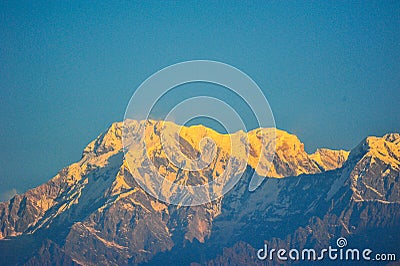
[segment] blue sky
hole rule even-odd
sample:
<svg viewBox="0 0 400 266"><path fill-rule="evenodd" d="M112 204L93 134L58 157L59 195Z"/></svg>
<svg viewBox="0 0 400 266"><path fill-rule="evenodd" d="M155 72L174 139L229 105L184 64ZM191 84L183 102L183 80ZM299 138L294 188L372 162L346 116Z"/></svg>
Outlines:
<svg viewBox="0 0 400 266"><path fill-rule="evenodd" d="M311 153L317 147L343 148L350 149L367 135L381 135L387 132L400 131L399 105L400 101L400 1L338 1L304 2L262 1L164 2L128 2L91 4L84 2L9 2L0 4L0 109L1 113L0 144L0 194L9 193L14 189L20 192L48 180L63 167L80 159L82 148L115 121L121 121L128 101L135 89L150 75L166 66L186 60L207 59L228 63L244 71L257 82L269 100L278 128L297 134Z"/></svg>

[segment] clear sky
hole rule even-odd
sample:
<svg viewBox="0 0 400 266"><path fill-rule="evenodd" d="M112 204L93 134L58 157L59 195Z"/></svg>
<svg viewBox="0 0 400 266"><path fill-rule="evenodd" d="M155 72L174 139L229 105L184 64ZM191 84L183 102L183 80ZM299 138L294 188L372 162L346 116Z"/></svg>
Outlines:
<svg viewBox="0 0 400 266"><path fill-rule="evenodd" d="M400 1L322 1L308 2L258 1L166 2L162 3L147 1L92 4L81 2L54 2L30 1L17 3L0 1L0 154L0 196L4 197L14 189L20 192L48 180L63 167L80 159L82 149L112 122L122 120L126 106L134 90L151 74L166 66L186 60L207 59L225 62L242 70L255 80L267 96L275 117L277 127L296 134L304 143L309 152L321 147L350 149L368 135L381 135L387 132L400 131L399 107L400 97Z"/></svg>

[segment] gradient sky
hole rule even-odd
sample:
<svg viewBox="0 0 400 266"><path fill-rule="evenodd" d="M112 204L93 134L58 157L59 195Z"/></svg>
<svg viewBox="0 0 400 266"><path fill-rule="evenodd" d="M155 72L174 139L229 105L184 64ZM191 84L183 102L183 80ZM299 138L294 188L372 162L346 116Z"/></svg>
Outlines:
<svg viewBox="0 0 400 266"><path fill-rule="evenodd" d="M305 144L307 151L312 152L318 147L341 148L350 149L368 135L382 135L388 132L400 131L399 105L400 101L400 1L320 2L265 2L224 1L202 2L129 2L92 4L86 3L35 2L4 3L0 2L0 154L0 197L4 198L15 190L20 192L47 181L63 167L80 159L83 148L114 121L121 121L127 104L133 92L148 76L166 66L186 60L207 59L228 63L242 70L255 80L267 96L275 117L277 127L296 134Z"/></svg>

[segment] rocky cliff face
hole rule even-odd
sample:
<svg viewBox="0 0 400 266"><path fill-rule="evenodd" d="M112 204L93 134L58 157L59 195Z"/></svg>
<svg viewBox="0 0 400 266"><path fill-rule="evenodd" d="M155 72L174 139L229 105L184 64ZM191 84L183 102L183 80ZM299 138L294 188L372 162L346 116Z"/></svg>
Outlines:
<svg viewBox="0 0 400 266"><path fill-rule="evenodd" d="M269 169L255 166L257 152L262 148L257 134L269 134L267 129L259 129L247 133L239 132L230 136L222 135L202 126L184 128L180 137L179 150L187 156L198 156L200 142L205 136L214 140L216 155L209 166L195 173L177 168L169 162L160 145L160 122L150 121L147 135L151 160L165 177L176 182L192 184L201 184L218 177L227 166L231 142L227 141L228 136L239 139L245 135L249 140L250 155L242 166L243 157L238 157L236 167L245 167L243 177L228 194L212 202L197 206L183 206L169 205L150 196L137 184L135 177L141 176L145 179L146 165L140 156L135 159L135 168L129 167L123 152L122 138L123 124L117 122L85 148L81 160L63 169L49 182L0 204L0 239L0 255L7 256L9 265L15 263L36 265L46 262L57 264L107 265L175 263L223 264L226 259L233 263L252 261L253 250L266 241L282 246L322 245L328 243L337 236L359 237L365 242L372 241L372 232L398 232L400 198L399 194L400 142L399 134L389 134L381 138L369 137L350 152L321 149L310 155L304 151L304 146L294 135L278 130L274 133L275 156ZM265 180L259 188L253 192L248 191L249 178L254 171ZM143 122L133 121L128 125L134 130L143 126ZM242 251L232 258L231 246ZM165 197L174 196L167 188L163 188ZM13 255L16 248L30 246L23 251ZM392 240L399 242L398 236Z"/></svg>

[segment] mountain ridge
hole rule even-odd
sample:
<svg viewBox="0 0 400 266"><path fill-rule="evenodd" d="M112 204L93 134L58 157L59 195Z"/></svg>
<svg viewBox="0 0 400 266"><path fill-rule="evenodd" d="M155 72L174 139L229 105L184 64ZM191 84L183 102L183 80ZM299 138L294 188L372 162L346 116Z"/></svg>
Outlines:
<svg viewBox="0 0 400 266"><path fill-rule="evenodd" d="M343 205L337 212L354 211L355 206L365 205L377 212L386 212L387 221L379 223L395 225L399 207L392 207L392 216L387 206L380 210L370 204L394 204L398 206L400 197L398 184L399 160L399 133L388 134L383 137L368 137L350 152L322 149L310 155L304 151L304 146L296 136L278 130L276 136L277 141L276 158L270 171L260 189L253 192L247 191L248 178L255 169L247 164L245 175L227 195L210 203L194 207L184 207L169 205L150 196L137 184L124 158L122 140L122 122L112 124L107 131L88 144L83 151L81 160L63 169L48 182L21 195L17 195L7 202L0 203L0 238L12 239L0 241L4 246L25 236L41 236L46 239L49 230L56 232L57 237L53 236L33 255L26 255L22 264L49 258L48 249L52 249L54 259L63 258L66 265L74 263L91 265L91 261L111 265L150 262L161 254L171 254L184 245L223 243L227 248L230 241L239 241L246 238L245 231L251 237L254 228L259 228L266 238L272 237L270 230L274 231L287 219L288 227L279 234L283 238L301 226L305 226L314 215L326 223L325 219L339 220L331 212ZM175 173L174 178L187 182L189 175L184 172L178 173L169 165L154 143L154 160L165 170L165 175ZM198 126L183 132L187 154L195 152L199 141L195 135L203 126ZM195 177L195 181L203 182L204 178L215 175L223 167L226 154L220 152L217 159L223 161L210 171L205 170ZM241 220L265 221L269 225L264 229ZM157 139L158 121L151 128L153 138ZM257 129L248 133L253 141L262 130ZM307 210L304 219L295 218L301 209ZM137 121L133 121L134 126L143 126ZM347 228L352 227L346 219ZM258 243L249 240L253 246Z"/></svg>
<svg viewBox="0 0 400 266"><path fill-rule="evenodd" d="M82 176L86 175L91 169L105 166L109 158L115 156L120 156L123 148L121 139L122 135L122 122L115 122L108 129L85 147L83 151L81 160L64 168L54 177L48 182L35 188L31 189L24 193L13 197L17 199L22 195L33 195L36 188L49 197L35 198L35 205L41 209L33 210L37 217L41 217L48 209L54 206L54 199L58 196L52 185L59 189L66 189L65 187L61 188L62 185L72 186L77 182L81 181ZM298 175L304 173L313 173L321 171L317 161L313 161L304 150L304 146L296 136L281 130L277 130L277 140L278 138L277 149L278 159L272 167L272 173L265 176L278 178L287 176ZM293 159L299 157L305 161L307 165L311 165L310 169L306 169L301 165L293 163ZM6 236L13 236L18 235L18 230L14 233L8 233L5 226L0 232L0 239ZM229 136L229 134L220 134L204 126L199 125L187 129L196 129L200 128L207 131L211 131L218 135L224 135ZM119 190L124 187L121 179L116 179L115 190ZM290 165L282 171L277 171L275 165L280 165L284 163ZM256 136L262 129L256 129L247 133L252 137ZM340 151L337 154L344 156L349 153ZM344 163L339 158L337 167ZM134 121L139 125L146 121ZM32 220L27 226L36 222ZM157 121L151 121L156 125ZM286 153L292 151L290 155ZM309 156L312 157L315 153ZM12 202L11 199L7 202Z"/></svg>

